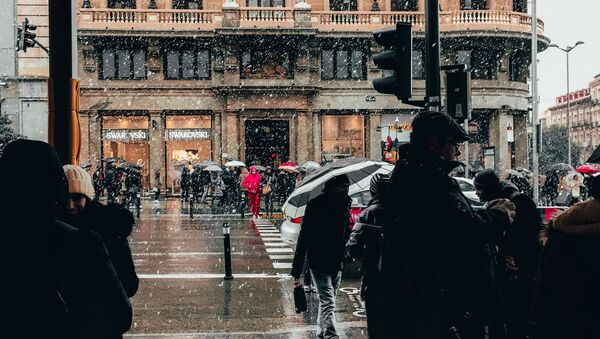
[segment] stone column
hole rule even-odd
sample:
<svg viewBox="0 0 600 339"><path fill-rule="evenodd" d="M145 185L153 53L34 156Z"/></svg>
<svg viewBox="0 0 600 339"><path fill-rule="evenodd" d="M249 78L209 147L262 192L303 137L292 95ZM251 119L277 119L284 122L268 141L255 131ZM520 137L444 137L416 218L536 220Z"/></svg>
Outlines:
<svg viewBox="0 0 600 339"><path fill-rule="evenodd" d="M507 130L508 116L506 110L498 110L493 115L490 121L489 132L489 138L490 146L495 146L495 170L499 172L501 176L505 170L510 168L510 156L508 146Z"/></svg>
<svg viewBox="0 0 600 339"><path fill-rule="evenodd" d="M213 111L212 128L212 155L213 161L218 162L216 163L222 164L224 160L222 157L223 149L223 143L221 142L222 138L222 132L221 111Z"/></svg>
<svg viewBox="0 0 600 339"><path fill-rule="evenodd" d="M312 126L313 136L313 160L320 163L322 159L321 158L321 117L318 112L313 112L312 116L313 122Z"/></svg>
<svg viewBox="0 0 600 339"><path fill-rule="evenodd" d="M144 6L144 1L142 0L136 0L136 9L147 9Z"/></svg>
<svg viewBox="0 0 600 339"><path fill-rule="evenodd" d="M381 132L377 132L377 128L381 123L381 114L380 110L375 112L371 112L366 118L367 118L365 126L367 127L366 134L366 138L365 142L367 147L366 148L366 157L373 160L381 161L381 146L380 142L381 136Z"/></svg>
<svg viewBox="0 0 600 339"><path fill-rule="evenodd" d="M308 146L309 141L308 138L309 120L309 116L307 111L299 111L297 117L297 124L295 129L296 133L296 159L298 164L302 164L310 159L310 155L308 152L309 147Z"/></svg>
<svg viewBox="0 0 600 339"><path fill-rule="evenodd" d="M101 164L102 158L102 133L101 129L102 123L102 116L96 111L89 112L88 126L82 127L82 132L84 132L83 129L87 129L88 135L89 144L88 148L89 152L89 157L90 161L94 167L96 167Z"/></svg>
<svg viewBox="0 0 600 339"><path fill-rule="evenodd" d="M521 167L528 168L529 150L529 140L527 119L527 115L514 115L514 126L515 148L515 167Z"/></svg>
<svg viewBox="0 0 600 339"><path fill-rule="evenodd" d="M240 148L241 146L239 140L239 118L237 112L233 111L228 111L223 113L223 121L222 146L224 151L230 158L243 161L240 157Z"/></svg>
<svg viewBox="0 0 600 339"><path fill-rule="evenodd" d="M80 133L81 138L80 151L80 162L88 162L92 165L91 172L95 171L96 165L89 156L94 153L89 150L91 145L89 141L90 139L89 130L90 120L90 116L89 111L80 111L79 117Z"/></svg>
<svg viewBox="0 0 600 339"><path fill-rule="evenodd" d="M149 144L150 166L149 170L150 180L150 188L154 187L156 183L155 180L155 173L160 171L161 182L165 188L166 178L165 145L165 122L163 118L162 111L149 111L150 118L149 135Z"/></svg>

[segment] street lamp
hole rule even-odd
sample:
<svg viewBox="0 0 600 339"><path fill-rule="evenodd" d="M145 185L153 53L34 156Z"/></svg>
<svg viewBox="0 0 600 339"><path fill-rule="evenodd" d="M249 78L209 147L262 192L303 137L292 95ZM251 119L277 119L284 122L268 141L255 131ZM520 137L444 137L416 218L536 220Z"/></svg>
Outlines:
<svg viewBox="0 0 600 339"><path fill-rule="evenodd" d="M572 164L571 155L571 132L570 109L570 96L569 73L569 53L579 45L584 44L584 41L578 41L572 46L567 45L564 49L555 44L548 45L548 47L553 47L565 52L566 56L566 65L567 75L566 73L567 81L567 109L566 113L567 121L567 135L568 151L567 153L568 159L567 163L570 165Z"/></svg>

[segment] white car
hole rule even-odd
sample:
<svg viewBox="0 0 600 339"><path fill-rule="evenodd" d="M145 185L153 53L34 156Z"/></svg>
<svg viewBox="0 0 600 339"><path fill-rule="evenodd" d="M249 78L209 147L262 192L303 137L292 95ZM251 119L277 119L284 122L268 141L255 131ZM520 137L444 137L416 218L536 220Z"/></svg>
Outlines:
<svg viewBox="0 0 600 339"><path fill-rule="evenodd" d="M298 238L302 217L292 218L286 216L281 226L281 232L282 240L291 244L295 244ZM351 213L351 219L349 222L349 228L353 227L356 216L360 214L366 207L371 198L370 190L364 190L350 195L352 200ZM454 177L457 181L462 191L473 206L480 206L482 205L475 191L475 187L472 179L468 179L460 177Z"/></svg>

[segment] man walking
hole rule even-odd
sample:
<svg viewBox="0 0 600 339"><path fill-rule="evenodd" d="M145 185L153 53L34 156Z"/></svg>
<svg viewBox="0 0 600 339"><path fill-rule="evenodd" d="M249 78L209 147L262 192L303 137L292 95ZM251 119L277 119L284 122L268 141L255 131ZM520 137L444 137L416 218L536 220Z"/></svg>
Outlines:
<svg viewBox="0 0 600 339"><path fill-rule="evenodd" d="M459 144L469 139L467 133L447 114L439 112L423 112L414 117L409 144L400 146L400 158L392 174L386 208L388 221L384 227L385 251L383 269L393 287L388 290L392 307L389 311L397 321L389 325L388 334L407 339L467 338L474 339L484 338L486 328L492 332L497 309L489 239L499 238L514 217L514 206L509 200L496 200L489 203L487 209L475 212L455 180L448 174L461 163L454 161L459 154Z"/></svg>
<svg viewBox="0 0 600 339"><path fill-rule="evenodd" d="M348 196L350 181L346 175L339 175L327 181L323 190L323 194L309 201L307 205L298 240L291 273L294 278L294 286L301 286L300 279L306 254L308 255L309 268L316 286L319 299L319 308L317 320L317 337L326 339L339 338L335 326L335 318L334 314L336 295L340 283L345 247L350 231L348 226L350 215L350 208L351 200Z"/></svg>
<svg viewBox="0 0 600 339"><path fill-rule="evenodd" d="M538 238L541 227L541 218L535 203L528 195L521 192L509 182L500 180L497 174L492 169L486 169L478 174L474 180L476 192L481 201L486 203L499 198L508 199L516 205L516 213L513 224L508 227L497 245L498 253L497 283L502 290L502 295L506 306L505 319L508 339L522 339L527 337L529 318L540 249Z"/></svg>

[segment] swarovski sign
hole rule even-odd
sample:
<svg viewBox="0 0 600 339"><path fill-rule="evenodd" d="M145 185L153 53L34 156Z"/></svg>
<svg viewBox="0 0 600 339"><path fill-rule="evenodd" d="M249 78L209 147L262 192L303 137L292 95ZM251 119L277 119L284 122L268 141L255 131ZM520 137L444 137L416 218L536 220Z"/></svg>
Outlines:
<svg viewBox="0 0 600 339"><path fill-rule="evenodd" d="M201 140L210 139L211 135L211 129L199 128L201 129L168 129L166 132L166 140Z"/></svg>
<svg viewBox="0 0 600 339"><path fill-rule="evenodd" d="M111 141L128 141L132 142L137 141L143 141L148 140L148 131L144 129L119 129L115 130L103 130L103 139Z"/></svg>

